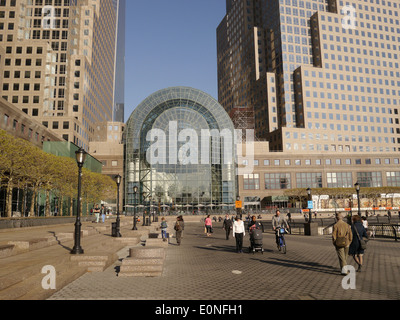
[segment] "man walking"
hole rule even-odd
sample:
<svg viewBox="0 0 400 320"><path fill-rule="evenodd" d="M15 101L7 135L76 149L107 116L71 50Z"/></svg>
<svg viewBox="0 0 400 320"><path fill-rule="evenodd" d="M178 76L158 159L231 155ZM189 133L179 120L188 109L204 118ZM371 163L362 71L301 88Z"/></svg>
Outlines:
<svg viewBox="0 0 400 320"><path fill-rule="evenodd" d="M226 214L225 219L223 222L223 229L225 230L226 234L226 240L229 240L230 233L232 229L232 220L230 219L228 214Z"/></svg>
<svg viewBox="0 0 400 320"><path fill-rule="evenodd" d="M343 217L341 213L336 214L337 223L333 226L332 237L333 244L335 247L339 261L340 266L342 275L347 275L344 269L347 265L347 261L349 252L349 247L352 242L353 236L350 225L343 221Z"/></svg>

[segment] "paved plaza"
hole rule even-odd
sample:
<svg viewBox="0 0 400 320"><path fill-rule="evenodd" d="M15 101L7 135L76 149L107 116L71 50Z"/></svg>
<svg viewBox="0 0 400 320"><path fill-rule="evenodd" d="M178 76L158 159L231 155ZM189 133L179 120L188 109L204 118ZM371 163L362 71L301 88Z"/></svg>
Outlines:
<svg viewBox="0 0 400 320"><path fill-rule="evenodd" d="M187 222L181 246L177 246L174 237L166 250L164 269L161 277L151 278L134 278L118 277L118 272L122 262L129 254L129 246L118 252L119 260L102 273L86 273L51 296L48 300L162 300L166 301L187 300L213 301L218 300L230 301L293 300L400 300L399 268L400 264L400 244L393 240L377 239L370 241L365 256L364 270L356 275L356 289L345 290L342 286L343 277L339 273L337 256L329 236L310 237L294 235L287 235L288 254L284 255L279 252L274 245L274 233L267 231L264 235L264 254L235 253L235 239L226 240L220 224L214 224L215 233L210 237L205 237L203 224L199 222ZM249 239L247 234L243 246L249 246ZM354 262L349 257L349 262L354 266Z"/></svg>

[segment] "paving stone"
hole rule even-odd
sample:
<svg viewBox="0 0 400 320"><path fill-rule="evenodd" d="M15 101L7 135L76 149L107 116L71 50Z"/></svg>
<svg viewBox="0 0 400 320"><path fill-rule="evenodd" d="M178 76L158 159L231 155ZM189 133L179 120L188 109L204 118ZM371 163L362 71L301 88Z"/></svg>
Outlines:
<svg viewBox="0 0 400 320"><path fill-rule="evenodd" d="M120 260L100 274L86 274L64 288L50 298L52 300L77 299L146 300L239 300L355 300L400 300L400 284L397 280L400 263L399 243L388 240L374 240L369 242L369 247L365 255L364 271L356 275L357 285L355 290L343 290L342 285L343 276L339 274L337 257L329 236L306 237L295 235L287 235L288 254L284 255L276 250L274 234L268 232L264 234L264 254L235 253L235 239L226 240L221 225L214 224L215 232L212 237L205 237L202 223L186 224L184 237L179 247L174 239L165 250L165 258L163 272L157 277L118 277L118 270L123 264L124 259L129 257L129 253L146 255L145 251L138 250L143 248L128 248L120 253ZM247 235L244 242L245 250L250 243ZM356 265L350 257L349 264ZM233 280L238 285L232 286Z"/></svg>

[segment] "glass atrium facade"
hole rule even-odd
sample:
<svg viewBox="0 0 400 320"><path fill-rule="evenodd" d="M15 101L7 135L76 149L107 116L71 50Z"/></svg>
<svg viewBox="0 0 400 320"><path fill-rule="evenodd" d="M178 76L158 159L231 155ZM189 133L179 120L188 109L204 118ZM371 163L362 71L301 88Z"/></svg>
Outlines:
<svg viewBox="0 0 400 320"><path fill-rule="evenodd" d="M156 207L168 208L179 210L192 210L222 207L234 204L237 194L236 170L235 157L236 152L233 140L234 130L233 123L224 109L214 98L198 90L185 87L175 87L156 92L139 105L128 120L125 135L125 206L147 206L154 202ZM139 189L135 195L134 191L135 185Z"/></svg>

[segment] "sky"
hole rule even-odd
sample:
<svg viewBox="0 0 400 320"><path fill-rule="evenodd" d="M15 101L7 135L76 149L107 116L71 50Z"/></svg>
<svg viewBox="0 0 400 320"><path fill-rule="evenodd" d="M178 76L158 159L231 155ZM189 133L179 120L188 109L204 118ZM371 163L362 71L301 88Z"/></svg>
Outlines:
<svg viewBox="0 0 400 320"><path fill-rule="evenodd" d="M125 93L125 120L127 121L134 110L140 103L153 93L162 89L175 86L189 86L203 91L218 99L217 74L217 63L216 30L226 13L226 0L127 0L126 14L127 20L126 24Z"/></svg>

